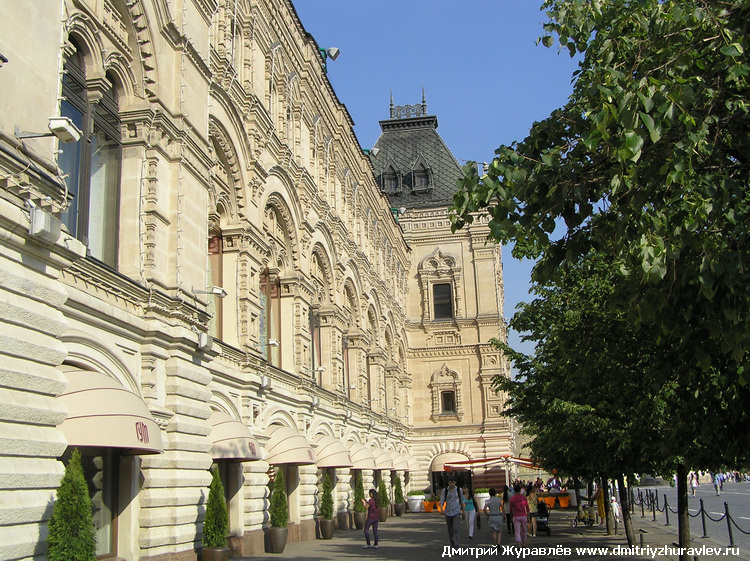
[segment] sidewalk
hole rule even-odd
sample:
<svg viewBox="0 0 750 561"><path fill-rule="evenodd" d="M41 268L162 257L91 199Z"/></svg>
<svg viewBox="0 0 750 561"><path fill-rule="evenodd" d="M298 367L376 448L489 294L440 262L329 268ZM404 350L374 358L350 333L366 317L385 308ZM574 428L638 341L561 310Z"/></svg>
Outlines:
<svg viewBox="0 0 750 561"><path fill-rule="evenodd" d="M309 561L374 560L434 561L441 559L490 559L496 557L538 560L603 559L621 560L642 559L678 560L678 555L612 555L614 549L628 547L623 527L619 526L617 535L607 537L605 528L596 527L570 526L575 514L573 509L552 510L550 517L551 537L543 533L536 538L529 538L525 556L504 552L502 546L514 545L514 538L505 531L497 555L490 555L491 537L485 518L481 528L470 541L465 524L461 528L461 549L465 549L464 553L443 557L449 544L444 517L435 513L407 513L400 517L391 517L379 527L380 540L379 549L361 549L365 542L362 530L337 531L333 539L288 543L283 554L268 554L256 557L233 558L234 561L248 561L260 559L296 559ZM647 518L643 519L637 514L633 519L634 531L645 530L643 546L658 547L667 546L676 548L677 531L676 527L666 527ZM749 552L740 551L740 556L723 555L701 556L700 559L713 559L750 561ZM695 540L692 547L720 547L724 550L724 544L714 543L709 540ZM606 552L581 552L575 548L607 548ZM467 548L483 548L484 554L477 555L478 551Z"/></svg>

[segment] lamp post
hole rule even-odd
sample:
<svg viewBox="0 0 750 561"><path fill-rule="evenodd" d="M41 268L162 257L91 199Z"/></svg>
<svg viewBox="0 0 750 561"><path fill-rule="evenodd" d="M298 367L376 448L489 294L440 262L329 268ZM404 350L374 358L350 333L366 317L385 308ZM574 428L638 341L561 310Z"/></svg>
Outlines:
<svg viewBox="0 0 750 561"><path fill-rule="evenodd" d="M323 67L325 72L327 73L327 59L331 58L330 59L334 61L339 57L340 51L337 47L332 47L327 49L323 48L319 48L319 52L320 52L323 59L324 63Z"/></svg>

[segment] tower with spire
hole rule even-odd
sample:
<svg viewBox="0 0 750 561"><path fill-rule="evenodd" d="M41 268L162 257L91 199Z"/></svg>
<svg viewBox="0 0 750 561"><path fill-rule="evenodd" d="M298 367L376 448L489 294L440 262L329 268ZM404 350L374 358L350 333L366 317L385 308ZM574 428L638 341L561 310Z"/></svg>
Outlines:
<svg viewBox="0 0 750 561"><path fill-rule="evenodd" d="M424 86L421 103L396 106L391 90L389 118L380 122L381 134L369 154L378 184L389 200L412 252L412 269L408 273L407 322L408 353L406 370L411 376L411 421L414 426L414 452L424 469L410 476L417 489L430 486L435 490L445 486L444 463L452 461L473 461L513 453L513 432L510 420L501 416L504 400L490 388L495 375L509 375L509 364L503 353L489 344L491 338L508 339L503 313L504 293L501 245L484 243L488 233L486 222L479 221L456 233L451 232L448 210L463 172L458 162L438 132L438 116L428 114ZM461 471L464 482L483 487L505 483L506 472L500 468Z"/></svg>

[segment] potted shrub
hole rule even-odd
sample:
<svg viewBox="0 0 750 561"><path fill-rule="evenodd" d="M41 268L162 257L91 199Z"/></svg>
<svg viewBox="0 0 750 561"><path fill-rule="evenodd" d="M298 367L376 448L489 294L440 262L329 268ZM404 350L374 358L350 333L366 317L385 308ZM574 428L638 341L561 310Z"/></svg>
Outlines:
<svg viewBox="0 0 750 561"><path fill-rule="evenodd" d="M79 451L75 449L67 466L59 487L51 518L49 522L48 544L49 548L47 557L48 561L68 561L72 559L84 561L96 561L95 534L92 512L92 505L87 484L83 474Z"/></svg>
<svg viewBox="0 0 750 561"><path fill-rule="evenodd" d="M323 481L321 503L319 513L320 516L319 520L320 534L322 539L332 539L335 525L333 518L333 512L334 508L332 494L332 488L329 476L326 474Z"/></svg>
<svg viewBox="0 0 750 561"><path fill-rule="evenodd" d="M419 512L424 511L424 504L425 494L421 491L416 490L407 492L407 504L409 512Z"/></svg>
<svg viewBox="0 0 750 561"><path fill-rule="evenodd" d="M363 529L367 515L366 508L363 503L364 498L365 500L362 476L360 471L355 472L354 504L353 508L354 512L354 521L356 530Z"/></svg>
<svg viewBox="0 0 750 561"><path fill-rule="evenodd" d="M210 486L204 519L203 530L203 548L201 554L202 561L228 561L231 552L227 546L228 516L223 487L219 474L218 469L214 469Z"/></svg>
<svg viewBox="0 0 750 561"><path fill-rule="evenodd" d="M288 511L287 496L284 483L283 472L280 468L276 475L270 501L270 519L269 538L272 553L283 553L286 543L288 535Z"/></svg>
<svg viewBox="0 0 750 561"><path fill-rule="evenodd" d="M381 523L386 521L388 516L388 508L390 504L390 500L388 496L387 490L382 476L378 484L379 508L379 520Z"/></svg>
<svg viewBox="0 0 750 561"><path fill-rule="evenodd" d="M426 498L423 504L424 504L424 508L425 512L432 512L435 507L437 503L437 499L434 495L430 495L432 496Z"/></svg>
<svg viewBox="0 0 750 561"><path fill-rule="evenodd" d="M395 476L394 487L394 511L396 516L402 516L404 508L404 498L401 483L400 477L398 474Z"/></svg>

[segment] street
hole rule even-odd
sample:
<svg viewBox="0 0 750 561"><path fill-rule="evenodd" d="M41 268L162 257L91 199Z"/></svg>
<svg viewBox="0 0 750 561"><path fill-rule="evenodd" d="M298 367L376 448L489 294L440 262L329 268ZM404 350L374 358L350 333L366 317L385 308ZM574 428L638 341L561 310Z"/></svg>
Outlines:
<svg viewBox="0 0 750 561"><path fill-rule="evenodd" d="M725 511L724 503L727 503L731 517L742 531L733 526L732 530L735 547L739 547L743 553L750 551L750 536L744 532L750 533L750 482L733 483L725 482L720 496L716 496L713 485L709 483L703 483L696 489L696 497L689 496L690 527L694 545L699 545L703 534L702 522L699 514L700 502L702 498L705 511L711 519L716 520L722 517ZM644 493L651 490L659 493L659 507L663 508L665 494L671 511L669 515L670 525L677 527L677 517L673 512L677 507L676 487L663 486L659 487L646 487L640 488ZM706 533L711 540L726 546L729 542L727 523L725 519L715 522L706 517ZM640 518L640 507L636 507L636 511L633 517L634 525ZM657 512L657 521L664 523L666 515L662 512ZM650 513L646 514L650 518Z"/></svg>

